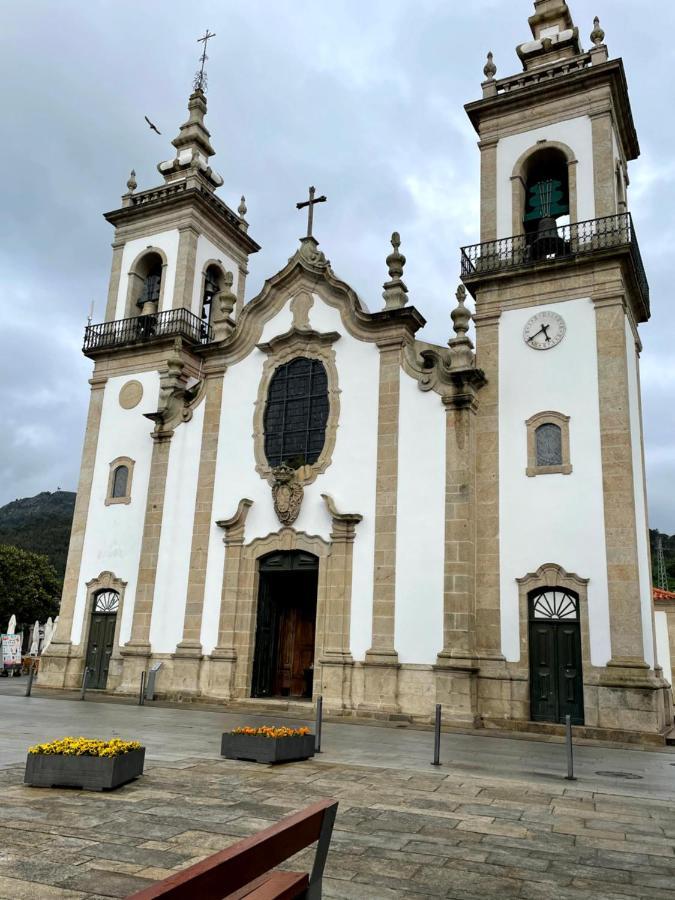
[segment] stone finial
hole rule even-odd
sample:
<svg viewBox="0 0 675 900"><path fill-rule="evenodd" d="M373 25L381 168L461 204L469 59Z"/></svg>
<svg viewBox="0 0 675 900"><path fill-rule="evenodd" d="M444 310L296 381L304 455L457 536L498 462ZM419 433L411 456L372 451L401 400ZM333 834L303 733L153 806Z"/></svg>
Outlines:
<svg viewBox="0 0 675 900"><path fill-rule="evenodd" d="M473 351L473 343L467 335L472 315L465 305L466 295L466 288L460 283L455 294L458 305L452 310L451 315L454 331L456 336L448 341L450 349L451 369L465 369L475 366L475 359Z"/></svg>
<svg viewBox="0 0 675 900"><path fill-rule="evenodd" d="M487 60L486 64L483 69L484 74L488 82L489 81L493 81L497 72L497 68L493 60L493 54L490 50L487 55Z"/></svg>
<svg viewBox="0 0 675 900"><path fill-rule="evenodd" d="M238 209L239 218L244 220L247 212L247 208L244 195L242 195L240 203Z"/></svg>
<svg viewBox="0 0 675 900"><path fill-rule="evenodd" d="M136 175L135 170L132 169L129 178L126 183L127 189L130 194L136 190L137 186Z"/></svg>
<svg viewBox="0 0 675 900"><path fill-rule="evenodd" d="M590 38L593 44L598 47L603 44L605 36L605 32L600 26L599 18L600 17L596 16L593 21L594 26L593 30L590 35Z"/></svg>
<svg viewBox="0 0 675 900"><path fill-rule="evenodd" d="M401 240L398 232L393 232L391 238L393 252L388 255L386 259L390 280L383 285L384 289L383 296L385 303L385 309L401 308L406 305L407 299L406 295L408 290L402 279L404 266L407 258L399 250Z"/></svg>

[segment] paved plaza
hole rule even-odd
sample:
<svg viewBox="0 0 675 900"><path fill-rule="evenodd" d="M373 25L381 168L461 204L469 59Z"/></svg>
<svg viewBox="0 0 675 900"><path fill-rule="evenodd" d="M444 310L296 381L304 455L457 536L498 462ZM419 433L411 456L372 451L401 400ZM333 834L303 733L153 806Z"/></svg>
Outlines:
<svg viewBox="0 0 675 900"><path fill-rule="evenodd" d="M564 748L560 743L474 734L443 734L442 768L431 767L432 733L418 729L325 723L323 752L311 761L276 768L220 759L219 733L239 723L273 721L269 716L70 700L43 694L23 698L24 680L0 684L0 716L4 734L0 749L0 785L4 826L0 852L0 898L120 898L322 798L336 798L340 804L323 893L332 898L448 897L453 898L675 898L675 753L580 746L576 752L576 783L564 780ZM110 794L26 787L21 783L27 745L67 734L141 739L147 748L146 774L136 782Z"/></svg>

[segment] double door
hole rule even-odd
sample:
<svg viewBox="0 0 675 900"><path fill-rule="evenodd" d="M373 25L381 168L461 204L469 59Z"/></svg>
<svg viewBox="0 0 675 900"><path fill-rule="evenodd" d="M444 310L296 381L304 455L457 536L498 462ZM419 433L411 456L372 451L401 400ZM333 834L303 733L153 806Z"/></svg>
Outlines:
<svg viewBox="0 0 675 900"><path fill-rule="evenodd" d="M106 685L111 655L113 650L116 620L116 614L94 613L92 616L87 654L86 665L89 669L88 687L94 689L104 689Z"/></svg>
<svg viewBox="0 0 675 900"><path fill-rule="evenodd" d="M531 720L564 723L566 715L570 715L573 724L584 724L580 627L578 621L548 619L531 621L529 640L530 664Z"/></svg>

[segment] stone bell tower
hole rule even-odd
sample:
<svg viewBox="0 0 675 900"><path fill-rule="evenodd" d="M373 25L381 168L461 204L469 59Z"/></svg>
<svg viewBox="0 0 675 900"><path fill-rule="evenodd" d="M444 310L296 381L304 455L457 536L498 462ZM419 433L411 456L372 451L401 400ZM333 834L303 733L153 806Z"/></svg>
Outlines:
<svg viewBox="0 0 675 900"><path fill-rule="evenodd" d="M565 0L535 0L530 26L533 38L516 47L523 71L498 80L494 56L489 54L480 98L465 107L480 140L481 243L461 249L462 280L475 299L478 365L488 377L478 413L476 651L478 713L486 720L518 719L564 721L565 692L574 693L573 722L598 728L662 732L669 712L655 653L639 384L639 325L650 319L649 289L628 204L628 163L640 155L622 60L610 58L597 17L592 26L590 51L585 49ZM546 633L534 600L545 590L570 593L578 650L563 662L547 655L532 635ZM559 624L554 611L550 623L553 649ZM556 664L566 680L556 684Z"/></svg>

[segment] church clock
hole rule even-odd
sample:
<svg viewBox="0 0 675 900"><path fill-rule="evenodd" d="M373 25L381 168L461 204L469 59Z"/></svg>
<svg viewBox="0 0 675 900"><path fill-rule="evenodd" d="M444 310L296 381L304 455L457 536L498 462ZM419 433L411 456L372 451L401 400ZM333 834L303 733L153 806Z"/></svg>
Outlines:
<svg viewBox="0 0 675 900"><path fill-rule="evenodd" d="M523 338L526 344L536 350L546 350L554 347L562 341L566 331L566 325L564 319L559 314L549 311L543 311L532 316L525 325L523 332Z"/></svg>

